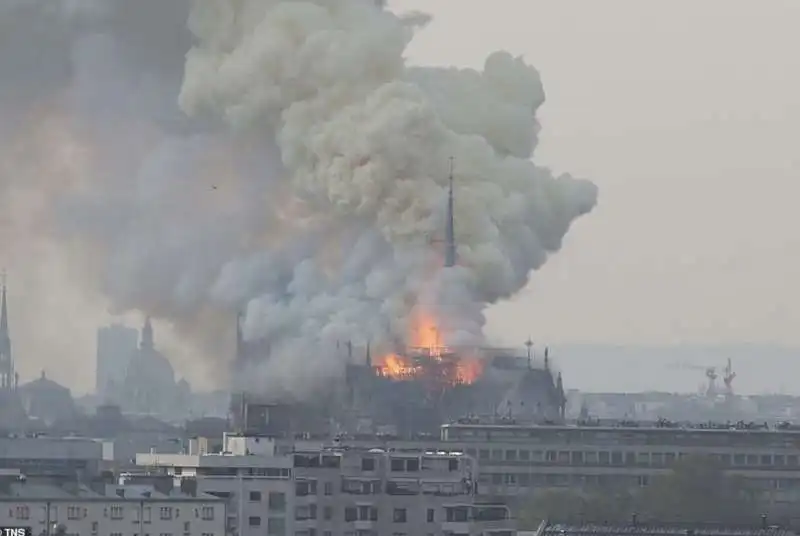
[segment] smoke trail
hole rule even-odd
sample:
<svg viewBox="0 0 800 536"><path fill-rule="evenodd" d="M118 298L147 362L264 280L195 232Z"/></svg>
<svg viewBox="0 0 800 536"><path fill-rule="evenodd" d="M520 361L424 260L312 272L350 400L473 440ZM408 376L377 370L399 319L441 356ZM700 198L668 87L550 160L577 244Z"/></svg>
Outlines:
<svg viewBox="0 0 800 536"><path fill-rule="evenodd" d="M490 55L482 71L405 67L403 53L422 17L401 18L365 0L198 0L194 2L137 1L75 2L68 11L56 2L30 1L14 11L19 48L0 47L1 72L20 64L26 29L37 27L48 38L46 61L23 81L0 81L0 107L20 111L17 124L33 125L31 132L0 126L0 133L32 151L15 158L15 168L34 170L41 189L36 234L70 238L71 261L82 263L118 311L139 309L169 320L195 340L211 346L230 325L233 310L247 306L245 336L270 339L271 355L249 374L253 388L304 393L340 371L345 359L335 353L336 341L352 340L355 346L404 339L419 308L436 317L447 343L480 341L485 306L513 295L560 245L572 221L595 206L596 186L535 166L530 160L539 129L534 115L545 98L537 71L505 53ZM458 267L440 270L449 157L455 158ZM68 143L76 145L81 168L67 180L51 149ZM0 178L3 193L20 189L20 180L4 172ZM53 137L56 126L71 135Z"/></svg>

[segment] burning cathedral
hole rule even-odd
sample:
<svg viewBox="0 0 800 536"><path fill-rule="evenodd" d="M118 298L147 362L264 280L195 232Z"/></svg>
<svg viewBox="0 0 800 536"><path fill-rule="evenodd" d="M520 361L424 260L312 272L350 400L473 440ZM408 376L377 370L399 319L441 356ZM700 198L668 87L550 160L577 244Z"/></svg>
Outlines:
<svg viewBox="0 0 800 536"><path fill-rule="evenodd" d="M234 389L230 405L232 425L236 431L274 435L325 431L358 434L380 433L403 436L437 433L440 425L451 421L486 417L506 422L560 422L565 418L566 399L561 373L554 370L547 348L541 357L534 355L532 341L526 342L527 352L501 348L469 347L450 347L440 343L435 318L420 317L405 344L390 353L374 355L369 344L357 349L349 342L337 345L338 356L348 364L344 378L313 402L278 401L263 394ZM236 327L236 352L233 364L233 385L244 384L236 378L246 373L248 363L269 358L269 341L246 341L242 334L242 316L238 315ZM454 267L457 263L453 210L453 181L451 172L448 192L445 237L444 268Z"/></svg>

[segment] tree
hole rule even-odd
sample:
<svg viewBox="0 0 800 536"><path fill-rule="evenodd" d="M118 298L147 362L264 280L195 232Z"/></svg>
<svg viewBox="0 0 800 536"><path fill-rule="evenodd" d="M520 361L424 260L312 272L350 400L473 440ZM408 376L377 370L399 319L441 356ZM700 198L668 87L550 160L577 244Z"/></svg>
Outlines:
<svg viewBox="0 0 800 536"><path fill-rule="evenodd" d="M639 509L643 519L650 519L666 522L721 522L731 523L752 522L759 517L755 497L742 480L725 474L724 467L715 460L708 457L699 456L683 458L674 465L670 474L655 479L639 496Z"/></svg>
<svg viewBox="0 0 800 536"><path fill-rule="evenodd" d="M521 528L536 528L543 519L553 523L577 524L588 523L625 523L630 517L630 513L633 509L634 497L629 493L623 490L603 490L596 489L588 491L568 490L550 490L541 492L521 508L520 516Z"/></svg>
<svg viewBox="0 0 800 536"><path fill-rule="evenodd" d="M620 489L599 489L584 491L571 489L540 492L520 508L520 518L523 528L534 528L544 519L554 523L578 524L583 523L599 523L626 524L631 522L635 513L639 521L703 523L752 523L759 518L756 497L740 478L726 475L723 467L715 460L705 457L684 457L674 465L670 473L653 479L650 485L638 491L635 495Z"/></svg>

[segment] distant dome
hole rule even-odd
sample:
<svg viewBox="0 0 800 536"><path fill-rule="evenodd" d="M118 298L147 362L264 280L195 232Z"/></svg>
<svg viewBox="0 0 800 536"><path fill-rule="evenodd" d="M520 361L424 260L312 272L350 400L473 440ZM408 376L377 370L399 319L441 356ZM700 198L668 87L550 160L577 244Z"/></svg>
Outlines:
<svg viewBox="0 0 800 536"><path fill-rule="evenodd" d="M21 392L25 393L47 395L52 396L69 397L71 401L71 393L69 389L46 377L45 371L42 371L40 377L19 387Z"/></svg>
<svg viewBox="0 0 800 536"><path fill-rule="evenodd" d="M158 351L154 349L139 348L135 353L129 364L126 374L126 384L128 379L138 381L142 380L148 383L175 385L175 372L169 360Z"/></svg>
<svg viewBox="0 0 800 536"><path fill-rule="evenodd" d="M69 389L47 378L44 370L39 378L19 387L20 396L29 416L35 418L41 419L47 422L54 422L60 419L65 419L73 417L75 413L75 406Z"/></svg>

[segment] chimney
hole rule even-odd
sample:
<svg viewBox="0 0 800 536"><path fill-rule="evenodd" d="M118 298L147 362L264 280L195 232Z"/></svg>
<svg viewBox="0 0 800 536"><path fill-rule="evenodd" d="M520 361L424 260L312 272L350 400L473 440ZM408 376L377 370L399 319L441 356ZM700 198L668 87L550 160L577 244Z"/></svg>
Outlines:
<svg viewBox="0 0 800 536"><path fill-rule="evenodd" d="M180 482L180 489L183 494L195 497L197 496L197 480L194 478L182 478Z"/></svg>
<svg viewBox="0 0 800 536"><path fill-rule="evenodd" d="M174 487L172 476L167 475L155 477L153 481L153 486L155 490L165 495L169 495L173 491Z"/></svg>

